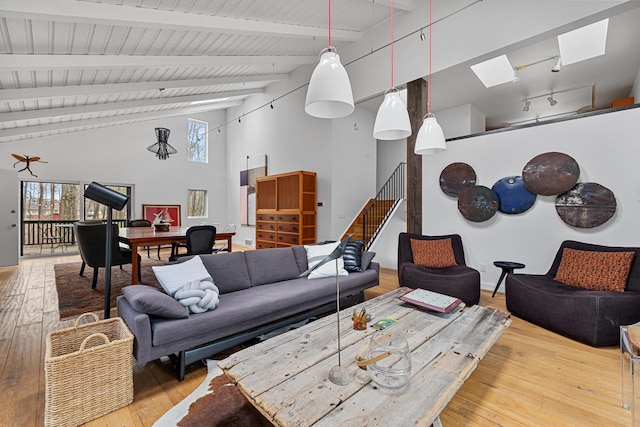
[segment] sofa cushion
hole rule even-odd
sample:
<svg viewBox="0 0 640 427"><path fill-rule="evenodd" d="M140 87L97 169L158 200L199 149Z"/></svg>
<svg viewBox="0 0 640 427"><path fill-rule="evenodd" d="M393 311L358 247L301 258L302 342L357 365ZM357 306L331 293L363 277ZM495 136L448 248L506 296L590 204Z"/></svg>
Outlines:
<svg viewBox="0 0 640 427"><path fill-rule="evenodd" d="M363 240L358 240L354 241L349 241L346 246L344 256L343 254L344 266L345 270L349 272L360 272L364 271L362 267L362 251L364 244Z"/></svg>
<svg viewBox="0 0 640 427"><path fill-rule="evenodd" d="M173 296L177 290L181 289L186 284L198 280L210 279L211 277L199 256L196 256L184 262L160 266L152 266L155 275L162 287L169 295Z"/></svg>
<svg viewBox="0 0 640 427"><path fill-rule="evenodd" d="M413 262L418 265L431 268L440 268L456 266L457 264L455 258L451 238L445 238L447 239L426 240L410 239L411 249L413 257Z"/></svg>
<svg viewBox="0 0 640 427"><path fill-rule="evenodd" d="M188 318L188 309L170 296L150 286L144 285L132 285L123 287L122 292L133 308L150 316L175 319Z"/></svg>
<svg viewBox="0 0 640 427"><path fill-rule="evenodd" d="M308 268L312 268L320 263L338 247L342 243L338 241L330 243L314 245L305 245L304 247L307 253ZM328 262L315 269L308 275L307 279L313 279L329 277L336 277L336 271L339 276L345 276L349 273L344 269L344 260L341 258Z"/></svg>
<svg viewBox="0 0 640 427"><path fill-rule="evenodd" d="M308 269L307 254L305 249L303 245L296 245L291 247L292 251L293 250L297 265L298 265L299 275Z"/></svg>
<svg viewBox="0 0 640 427"><path fill-rule="evenodd" d="M564 247L561 261L554 279L559 282L572 286L590 290L624 292L632 261L635 253L631 252L612 252L582 251Z"/></svg>
<svg viewBox="0 0 640 427"><path fill-rule="evenodd" d="M293 250L289 247L284 248L273 248L258 250L246 251L244 252L251 285L256 286L297 278L300 274Z"/></svg>
<svg viewBox="0 0 640 427"><path fill-rule="evenodd" d="M244 289L250 288L251 284L244 253L242 252L225 253L206 255L200 255L203 264L213 279L221 294L227 293Z"/></svg>

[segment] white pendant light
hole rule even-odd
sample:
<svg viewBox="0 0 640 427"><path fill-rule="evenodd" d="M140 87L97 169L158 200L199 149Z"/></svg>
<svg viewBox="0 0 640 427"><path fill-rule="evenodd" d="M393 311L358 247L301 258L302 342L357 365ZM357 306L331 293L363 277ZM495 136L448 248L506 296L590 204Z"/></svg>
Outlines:
<svg viewBox="0 0 640 427"><path fill-rule="evenodd" d="M335 48L331 44L331 0L328 0L328 47L321 52L319 63L313 72L309 82L305 106L305 112L314 117L330 119L345 117L352 113L354 109L353 95L348 75L342 64Z"/></svg>
<svg viewBox="0 0 640 427"><path fill-rule="evenodd" d="M422 155L433 154L447 149L445 138L443 132L434 115L431 111L432 73L431 67L432 61L432 0L429 0L430 19L429 32L429 67L428 102L429 112L424 118L423 123L417 135L414 150L414 154Z"/></svg>
<svg viewBox="0 0 640 427"><path fill-rule="evenodd" d="M394 140L406 138L411 135L411 126L407 108L400 96L400 91L396 88L391 88L385 92L384 100L378 110L374 126L373 137L380 140Z"/></svg>
<svg viewBox="0 0 640 427"><path fill-rule="evenodd" d="M352 91L348 75L345 68L341 64L339 56L334 47L330 46L321 51L320 61L313 72L309 83L305 105L305 112L314 117L330 119L345 117L352 113L354 109L354 104Z"/></svg>
<svg viewBox="0 0 640 427"><path fill-rule="evenodd" d="M406 138L411 135L411 126L409 116L406 105L401 99L398 88L394 88L394 2L391 0L390 5L390 27L391 41L390 45L391 55L391 88L385 92L384 100L378 110L374 126L373 137L380 140L394 140Z"/></svg>
<svg viewBox="0 0 640 427"><path fill-rule="evenodd" d="M425 117L422 125L417 135L414 150L414 154L423 155L434 154L443 151L447 149L446 143L443 132L433 113L428 113Z"/></svg>

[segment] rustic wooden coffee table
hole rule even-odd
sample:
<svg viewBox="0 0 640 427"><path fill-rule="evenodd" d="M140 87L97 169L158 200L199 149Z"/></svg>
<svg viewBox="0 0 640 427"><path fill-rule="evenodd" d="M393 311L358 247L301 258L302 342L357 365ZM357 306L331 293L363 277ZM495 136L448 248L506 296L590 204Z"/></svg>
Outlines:
<svg viewBox="0 0 640 427"><path fill-rule="evenodd" d="M253 405L274 424L281 426L398 426L439 424L439 414L455 394L511 322L509 315L501 311L482 307L458 308L446 315L423 311L399 300L399 296L412 289L401 288L361 304L373 317L372 322L387 316L399 321L388 330L405 335L411 349L412 370L409 388L402 392L378 388L371 381L366 371L356 366L355 355L369 340L374 331L371 327L361 331L353 329L351 317L352 309L342 310L340 320L342 353L342 365L352 373L352 382L345 386L335 385L327 378L331 367L337 364L337 343L336 316L329 316L236 353L217 363Z"/></svg>

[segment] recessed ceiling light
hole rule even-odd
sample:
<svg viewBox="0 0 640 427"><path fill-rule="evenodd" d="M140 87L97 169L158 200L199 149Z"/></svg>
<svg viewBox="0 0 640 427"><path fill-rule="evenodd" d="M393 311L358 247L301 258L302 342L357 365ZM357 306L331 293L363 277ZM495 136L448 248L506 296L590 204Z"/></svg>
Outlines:
<svg viewBox="0 0 640 427"><path fill-rule="evenodd" d="M505 54L498 57L470 66L473 71L487 88L513 81L514 79L514 69Z"/></svg>
<svg viewBox="0 0 640 427"><path fill-rule="evenodd" d="M609 19L600 21L557 36L558 42L563 65L567 65L599 56L605 54L606 42Z"/></svg>

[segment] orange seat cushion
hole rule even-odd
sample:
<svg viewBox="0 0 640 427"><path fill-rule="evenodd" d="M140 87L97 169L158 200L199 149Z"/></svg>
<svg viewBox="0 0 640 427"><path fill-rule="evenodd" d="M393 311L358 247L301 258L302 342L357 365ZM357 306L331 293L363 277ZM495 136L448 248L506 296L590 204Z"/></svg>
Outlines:
<svg viewBox="0 0 640 427"><path fill-rule="evenodd" d="M455 266L457 265L452 245L452 242L450 238L445 239L429 240L410 239L411 248L413 257L413 262L418 265L433 268L441 268Z"/></svg>
<svg viewBox="0 0 640 427"><path fill-rule="evenodd" d="M634 252L608 252L586 251L564 248L561 261L554 279L562 283L572 286L591 290L624 292L632 261L634 256Z"/></svg>

